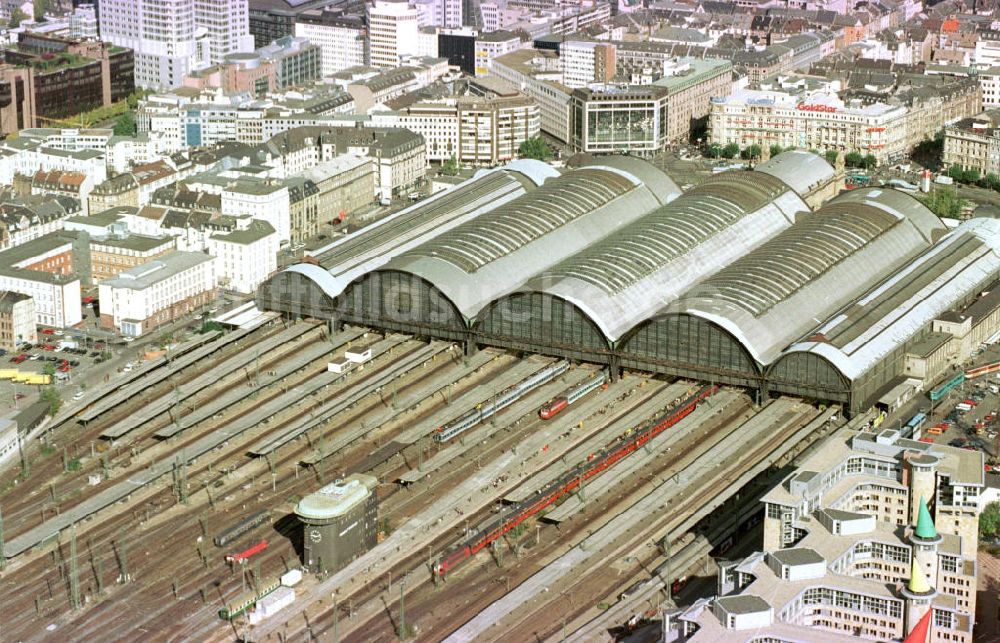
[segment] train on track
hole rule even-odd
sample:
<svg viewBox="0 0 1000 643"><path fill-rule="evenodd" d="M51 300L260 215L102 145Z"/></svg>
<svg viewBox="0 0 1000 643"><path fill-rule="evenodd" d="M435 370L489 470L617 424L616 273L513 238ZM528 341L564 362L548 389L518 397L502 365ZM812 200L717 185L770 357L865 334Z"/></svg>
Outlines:
<svg viewBox="0 0 1000 643"><path fill-rule="evenodd" d="M265 539L246 549L235 554L226 555L226 561L232 563L241 563L247 560L253 556L265 550L268 546L269 542Z"/></svg>
<svg viewBox="0 0 1000 643"><path fill-rule="evenodd" d="M280 581L275 580L263 585L257 590L248 592L243 594L235 600L227 602L224 608L220 609L218 613L223 620L233 620L248 610L254 607L258 601L277 590L281 585Z"/></svg>
<svg viewBox="0 0 1000 643"><path fill-rule="evenodd" d="M507 388L488 401L479 405L463 415L437 429L432 439L437 442L445 442L457 436L470 428L494 415L536 388L550 381L567 371L569 367L567 362L561 361L547 366L521 381Z"/></svg>
<svg viewBox="0 0 1000 643"><path fill-rule="evenodd" d="M218 547L222 547L258 526L270 521L270 512L266 509L253 514L216 536L213 540L214 544Z"/></svg>
<svg viewBox="0 0 1000 643"><path fill-rule="evenodd" d="M581 384L568 390L562 395L556 398L545 405L539 410L539 415L541 419L546 420L550 419L589 393L599 388L606 389L608 379L606 371L601 371Z"/></svg>
<svg viewBox="0 0 1000 643"><path fill-rule="evenodd" d="M640 448L665 430L675 425L694 411L697 406L718 391L718 385L703 386L682 401L660 418L648 422L623 440L619 440L595 453L569 471L536 492L534 496L515 504L447 552L433 570L435 574L442 577L529 518L537 514L580 486L587 480L601 473Z"/></svg>
<svg viewBox="0 0 1000 643"><path fill-rule="evenodd" d="M974 379L983 375L1000 372L1000 362L995 362L966 370L964 374L966 380Z"/></svg>

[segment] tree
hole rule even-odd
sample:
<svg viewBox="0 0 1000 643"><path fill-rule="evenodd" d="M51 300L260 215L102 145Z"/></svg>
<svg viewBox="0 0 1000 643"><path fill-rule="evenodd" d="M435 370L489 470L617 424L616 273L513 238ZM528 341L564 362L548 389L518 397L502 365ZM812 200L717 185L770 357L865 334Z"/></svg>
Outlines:
<svg viewBox="0 0 1000 643"><path fill-rule="evenodd" d="M756 144L752 144L743 150L740 154L741 158L745 160L760 158L762 151L760 145Z"/></svg>
<svg viewBox="0 0 1000 643"><path fill-rule="evenodd" d="M717 143L712 143L707 147L706 151L706 155L710 158L716 159L721 157L723 149L721 145Z"/></svg>
<svg viewBox="0 0 1000 643"><path fill-rule="evenodd" d="M963 181L964 177L964 171L960 165L954 164L949 168L947 173L949 177L957 181Z"/></svg>
<svg viewBox="0 0 1000 643"><path fill-rule="evenodd" d="M50 375L50 378L55 376L56 369L54 364L48 361L43 367L43 374Z"/></svg>
<svg viewBox="0 0 1000 643"><path fill-rule="evenodd" d="M863 162L863 167L867 169L874 169L877 165L877 160L875 156L871 154L869 154L864 157Z"/></svg>
<svg viewBox="0 0 1000 643"><path fill-rule="evenodd" d="M849 167L856 168L862 168L864 165L864 157L860 153L856 152L851 152L845 155L845 165Z"/></svg>
<svg viewBox="0 0 1000 643"><path fill-rule="evenodd" d="M24 20L28 19L28 17L23 11L20 7L16 7L11 13L11 17L9 21L9 28L15 28L19 27Z"/></svg>
<svg viewBox="0 0 1000 643"><path fill-rule="evenodd" d="M1000 191L1000 177L992 173L988 173L981 179L980 184L981 186L988 189Z"/></svg>
<svg viewBox="0 0 1000 643"><path fill-rule="evenodd" d="M997 537L1000 530L1000 502L993 502L988 504L980 515L979 522L979 534L980 540L987 541L992 541Z"/></svg>
<svg viewBox="0 0 1000 643"><path fill-rule="evenodd" d="M919 197L922 202L935 214L940 217L953 218L958 218L961 214L965 204L964 200L959 197L957 191L952 187L947 187L937 186L929 195Z"/></svg>
<svg viewBox="0 0 1000 643"><path fill-rule="evenodd" d="M442 164L442 173L448 176L456 176L459 172L459 166L454 156L452 156Z"/></svg>
<svg viewBox="0 0 1000 643"><path fill-rule="evenodd" d="M770 155L772 158L782 153L784 150L781 145L772 144L769 149Z"/></svg>
<svg viewBox="0 0 1000 643"><path fill-rule="evenodd" d="M979 170L975 168L971 168L963 173L962 180L965 183L969 184L973 184L978 182L980 178L980 174Z"/></svg>
<svg viewBox="0 0 1000 643"><path fill-rule="evenodd" d="M114 134L120 136L135 136L137 129L137 125L134 117L131 111L126 111L119 117L114 126L113 131Z"/></svg>
<svg viewBox="0 0 1000 643"><path fill-rule="evenodd" d="M836 150L827 150L824 154L826 161L831 165L835 165L839 152Z"/></svg>
<svg viewBox="0 0 1000 643"><path fill-rule="evenodd" d="M54 386L48 385L43 388L40 394L40 399L48 404L49 415L54 416L58 411L62 402L60 393Z"/></svg>
<svg viewBox="0 0 1000 643"><path fill-rule="evenodd" d="M50 3L49 0L33 0L33 15L35 22L45 22L45 15L49 8Z"/></svg>
<svg viewBox="0 0 1000 643"><path fill-rule="evenodd" d="M911 157L925 167L937 167L940 161L943 151L944 136L943 131L937 133L933 139L925 139L915 146L911 153Z"/></svg>
<svg viewBox="0 0 1000 643"><path fill-rule="evenodd" d="M540 137L540 135L524 140L519 147L519 153L523 158L534 159L544 161L552 158L553 153L546 141Z"/></svg>
<svg viewBox="0 0 1000 643"><path fill-rule="evenodd" d="M722 157L726 159L731 159L735 157L740 151L738 144L734 143L730 143L723 147L721 153Z"/></svg>

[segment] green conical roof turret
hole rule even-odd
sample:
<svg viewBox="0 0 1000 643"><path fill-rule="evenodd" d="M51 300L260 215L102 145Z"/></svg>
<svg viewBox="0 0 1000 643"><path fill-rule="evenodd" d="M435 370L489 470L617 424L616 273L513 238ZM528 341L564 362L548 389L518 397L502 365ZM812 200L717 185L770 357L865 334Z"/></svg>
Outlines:
<svg viewBox="0 0 1000 643"><path fill-rule="evenodd" d="M919 510L917 523L915 531L915 535L920 538L927 539L935 539L938 535L932 518L930 514L923 496L921 496L919 503Z"/></svg>

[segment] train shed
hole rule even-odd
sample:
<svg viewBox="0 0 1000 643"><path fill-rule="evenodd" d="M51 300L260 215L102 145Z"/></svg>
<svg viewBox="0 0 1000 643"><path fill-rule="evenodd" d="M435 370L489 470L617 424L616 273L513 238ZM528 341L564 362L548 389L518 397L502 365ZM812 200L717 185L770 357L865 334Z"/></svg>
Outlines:
<svg viewBox="0 0 1000 643"><path fill-rule="evenodd" d="M839 403L855 414L905 377L927 387L1000 329L1000 239L1000 222L974 219L951 231L914 197L900 191L874 187L841 193L814 211L811 206L838 186L838 173L819 156L791 151L761 164L753 171L723 171L682 194L668 175L642 159L602 156L564 172L536 162L520 162L495 170L319 251L307 262L285 269L260 290L261 307L466 343L609 365L614 376L623 368L757 389L763 398L778 392Z"/></svg>
<svg viewBox="0 0 1000 643"><path fill-rule="evenodd" d="M655 336L672 358L682 357L690 371L684 375L762 388L767 393L762 371L778 357L783 350L829 316L930 247L935 239L946 233L944 224L915 199L901 192L875 188L844 193L694 287L636 331L622 347L623 354L633 353L637 342L651 343L644 337Z"/></svg>
<svg viewBox="0 0 1000 643"><path fill-rule="evenodd" d="M795 343L788 347L769 369L768 378L771 390L794 393L820 399L836 399L848 402L853 413L871 405L879 393L902 378L915 378L929 385L946 373L955 356L967 355L997 329L1000 306L1000 289L995 288L1000 271L1000 220L976 219L965 222Z"/></svg>
<svg viewBox="0 0 1000 643"><path fill-rule="evenodd" d="M306 254L304 261L277 273L260 287L257 294L257 306L262 309L281 312L288 315L331 319L336 317L336 300L353 280L381 265L397 254L418 245L426 239L446 231L536 189L548 179L560 176L560 172L548 164L531 160L520 160L498 169L480 171L471 179L456 188L442 192Z"/></svg>
<svg viewBox="0 0 1000 643"><path fill-rule="evenodd" d="M554 352L576 359L605 362L608 352L633 328L700 280L718 270L792 224L807 205L787 184L769 175L753 172L731 171L713 177L666 204L528 280L523 288L492 303L480 312L474 329L477 343L538 352Z"/></svg>
<svg viewBox="0 0 1000 643"><path fill-rule="evenodd" d="M386 264L361 277L345 291L339 312L341 320L453 340L468 340L471 324L483 308L554 264L587 248L676 197L681 191L666 174L642 160L610 156L546 180L539 188L486 212L391 258Z"/></svg>

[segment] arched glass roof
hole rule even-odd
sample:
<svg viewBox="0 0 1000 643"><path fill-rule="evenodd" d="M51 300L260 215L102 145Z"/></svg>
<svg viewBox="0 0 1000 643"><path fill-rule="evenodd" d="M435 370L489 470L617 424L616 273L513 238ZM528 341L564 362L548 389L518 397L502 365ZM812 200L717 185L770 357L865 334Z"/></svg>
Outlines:
<svg viewBox="0 0 1000 643"><path fill-rule="evenodd" d="M444 260L466 272L471 273L554 231L579 217L609 203L638 185L637 181L622 174L599 168L585 168L576 170L547 181L539 188L526 196L493 210L486 221L474 220L438 236L406 254L412 257L429 257Z"/></svg>
<svg viewBox="0 0 1000 643"><path fill-rule="evenodd" d="M668 311L698 315L720 325L742 341L759 362L769 364L779 352L828 315L930 246L933 238L943 232L944 226L931 212L910 196L893 190L871 188L845 193L684 294Z"/></svg>

